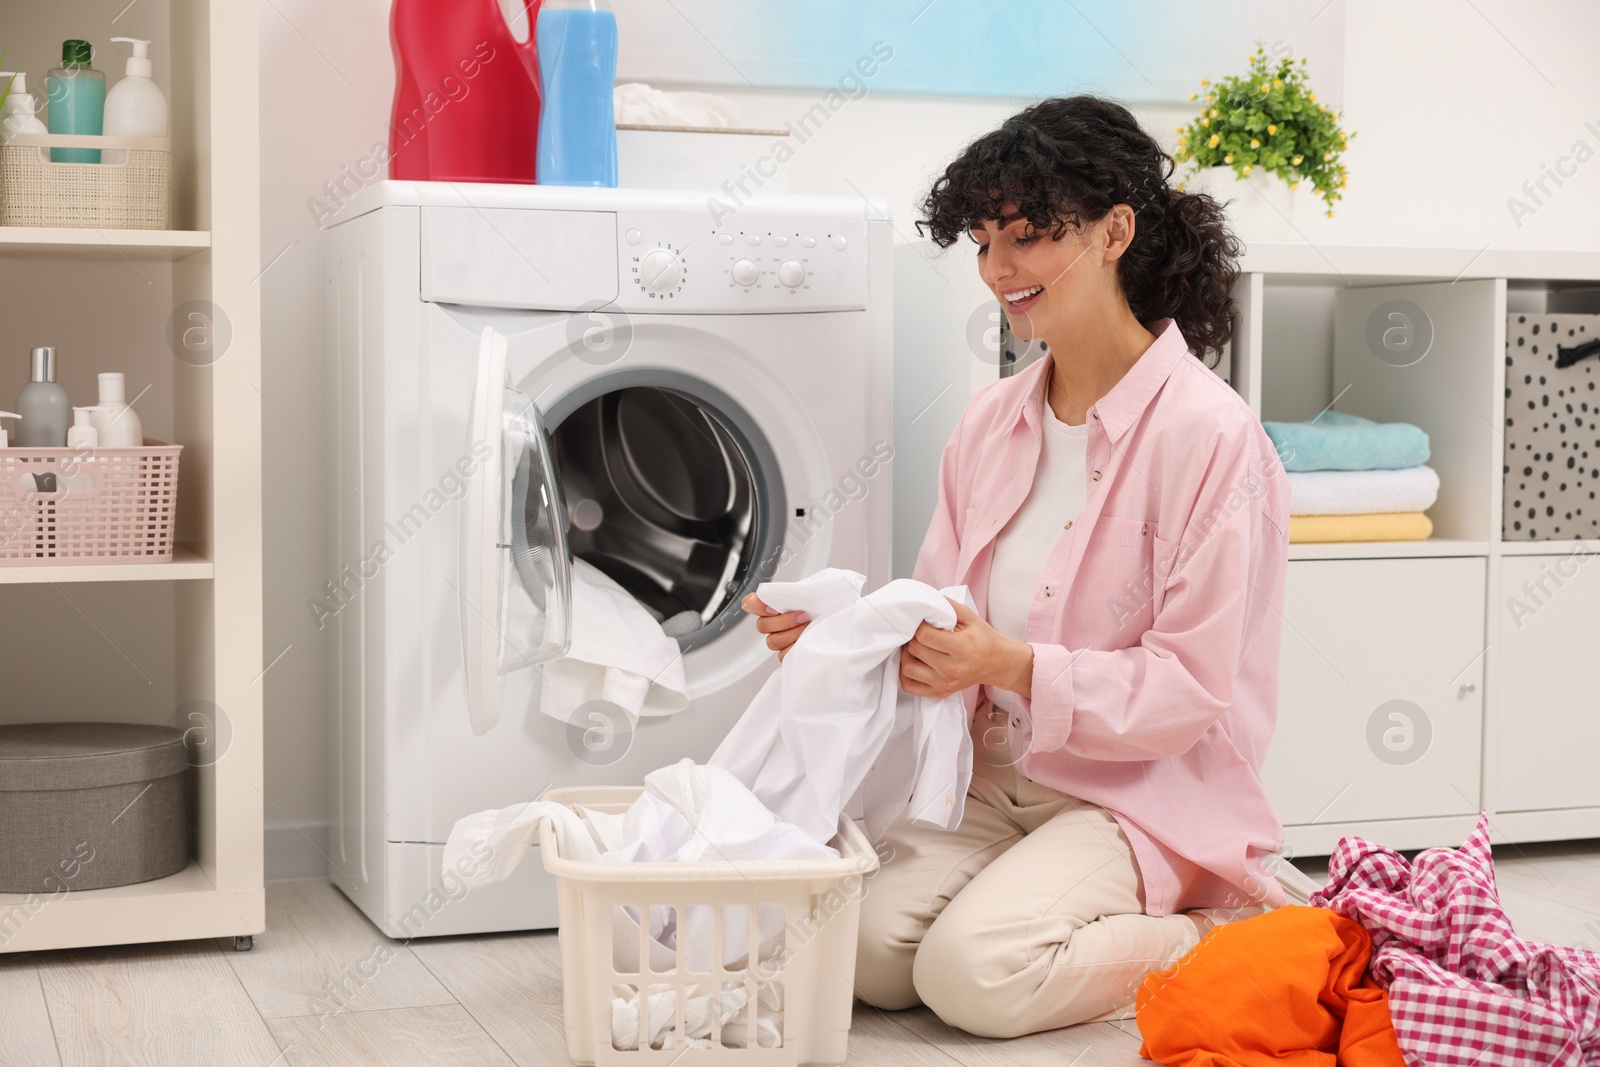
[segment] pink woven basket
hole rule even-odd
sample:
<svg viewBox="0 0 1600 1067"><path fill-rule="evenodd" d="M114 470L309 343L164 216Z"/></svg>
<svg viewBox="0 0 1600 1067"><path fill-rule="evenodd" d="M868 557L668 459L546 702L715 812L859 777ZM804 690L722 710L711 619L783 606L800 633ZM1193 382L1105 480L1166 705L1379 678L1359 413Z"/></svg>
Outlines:
<svg viewBox="0 0 1600 1067"><path fill-rule="evenodd" d="M70 565L99 562L132 563L162 563L172 561L180 446L152 443L136 448L0 448L0 565Z"/></svg>

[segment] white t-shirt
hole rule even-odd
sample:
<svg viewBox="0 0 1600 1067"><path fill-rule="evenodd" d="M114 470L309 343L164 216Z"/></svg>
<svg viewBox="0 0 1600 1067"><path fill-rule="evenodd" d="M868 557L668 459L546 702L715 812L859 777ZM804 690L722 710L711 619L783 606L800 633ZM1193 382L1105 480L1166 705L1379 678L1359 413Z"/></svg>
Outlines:
<svg viewBox="0 0 1600 1067"><path fill-rule="evenodd" d="M1087 425L1069 425L1058 420L1048 403L1044 404L1043 448L1029 496L995 540L988 589L988 622L997 630L1017 640L1024 640L1029 611L1045 562L1063 534L1066 523L1080 515L1087 497L1086 464ZM1015 707L1008 692L990 688L990 699L1011 711Z"/></svg>

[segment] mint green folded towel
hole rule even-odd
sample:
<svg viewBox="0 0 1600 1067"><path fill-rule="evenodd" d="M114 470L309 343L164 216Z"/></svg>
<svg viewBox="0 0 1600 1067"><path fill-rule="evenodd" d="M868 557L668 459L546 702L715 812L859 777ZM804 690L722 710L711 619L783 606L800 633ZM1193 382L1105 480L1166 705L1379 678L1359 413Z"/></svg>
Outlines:
<svg viewBox="0 0 1600 1067"><path fill-rule="evenodd" d="M1416 426L1405 423L1376 423L1361 417L1329 410L1309 422L1264 422L1263 426L1288 472L1326 471L1395 470L1418 466L1427 462L1430 452L1427 434Z"/></svg>

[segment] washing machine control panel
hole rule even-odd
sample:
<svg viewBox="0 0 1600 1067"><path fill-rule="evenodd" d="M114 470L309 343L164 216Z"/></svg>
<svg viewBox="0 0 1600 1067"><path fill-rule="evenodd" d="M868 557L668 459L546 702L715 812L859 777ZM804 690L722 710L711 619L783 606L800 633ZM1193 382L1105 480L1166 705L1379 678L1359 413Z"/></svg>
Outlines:
<svg viewBox="0 0 1600 1067"><path fill-rule="evenodd" d="M863 219L747 217L740 212L716 219L708 214L654 214L619 212L617 219L620 273L617 304L628 311L703 313L853 310L866 306L868 225Z"/></svg>

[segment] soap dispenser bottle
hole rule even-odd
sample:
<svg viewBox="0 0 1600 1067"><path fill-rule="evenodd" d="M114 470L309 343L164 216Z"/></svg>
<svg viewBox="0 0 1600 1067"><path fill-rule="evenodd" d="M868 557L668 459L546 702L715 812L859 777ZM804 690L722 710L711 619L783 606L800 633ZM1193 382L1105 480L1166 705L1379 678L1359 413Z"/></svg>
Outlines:
<svg viewBox="0 0 1600 1067"><path fill-rule="evenodd" d="M0 411L0 448L4 448L9 447L9 436L7 430L5 429L3 420L8 419L21 419L16 413Z"/></svg>
<svg viewBox="0 0 1600 1067"><path fill-rule="evenodd" d="M101 409L97 406L81 406L73 408L74 421L67 434L67 447L76 449L93 448L97 447L99 442L98 431L91 421L92 416Z"/></svg>
<svg viewBox="0 0 1600 1067"><path fill-rule="evenodd" d="M31 380L19 392L15 407L21 418L17 433L17 445L25 447L65 447L68 424L69 406L66 392L56 381L56 350L52 347L35 347L31 353Z"/></svg>
<svg viewBox="0 0 1600 1067"><path fill-rule="evenodd" d="M97 432L99 448L137 448L143 445L142 425L138 416L125 400L125 379L121 372L102 373L98 376L99 402L91 411L91 424Z"/></svg>
<svg viewBox="0 0 1600 1067"><path fill-rule="evenodd" d="M102 136L106 90L104 73L91 67L92 50L88 41L68 40L63 43L63 66L50 70L45 80L48 133ZM100 149L51 148L51 162L102 163Z"/></svg>
<svg viewBox="0 0 1600 1067"><path fill-rule="evenodd" d="M132 45L132 55L126 62L126 75L112 87L105 100L104 121L104 135L109 136L152 138L166 138L168 134L168 103L164 94L151 78L153 63L148 57L149 41L116 36L112 41ZM121 164L127 161L127 150L105 150L102 161L107 164Z"/></svg>
<svg viewBox="0 0 1600 1067"><path fill-rule="evenodd" d="M36 102L26 87L26 76L24 72L0 72L0 79L5 79L9 85L4 102L0 106L0 123L6 133L46 134L48 130L44 123L38 119L35 112Z"/></svg>

